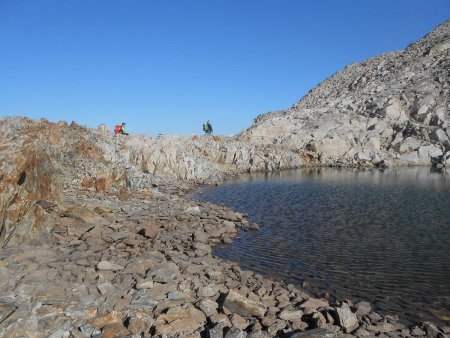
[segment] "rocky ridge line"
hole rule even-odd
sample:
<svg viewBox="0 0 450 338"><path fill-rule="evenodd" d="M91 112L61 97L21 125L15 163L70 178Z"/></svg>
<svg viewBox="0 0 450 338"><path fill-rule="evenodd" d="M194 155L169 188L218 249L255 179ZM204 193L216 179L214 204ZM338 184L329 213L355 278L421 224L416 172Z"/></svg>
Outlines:
<svg viewBox="0 0 450 338"><path fill-rule="evenodd" d="M437 27L422 39L412 44L402 51L380 55L363 62L351 64L324 81L306 95L288 110L263 114L257 117L251 127L241 133L239 140L269 144L279 144L291 149L310 150L310 162L325 165L352 166L380 166L427 165L446 166L450 164L450 20Z"/></svg>
<svg viewBox="0 0 450 338"><path fill-rule="evenodd" d="M10 243L20 243L25 240L34 240L49 234L54 223L54 218L46 210L46 203L57 203L62 201L64 193L82 190L101 193L118 193L159 190L182 190L186 187L192 187L192 182L203 183L212 183L221 181L230 175L253 171L267 171L298 167L304 162L301 154L267 145L257 145L244 143L224 137L186 137L164 136L154 139L141 135L116 136L103 125L96 130L89 129L74 123L68 126L66 122L52 123L45 120L35 121L24 118L6 118L0 120L0 245L4 247Z"/></svg>
<svg viewBox="0 0 450 338"><path fill-rule="evenodd" d="M237 138L176 137L114 136L104 125L93 131L80 125L15 118L0 119L0 336L9 337L316 337L447 337L450 328L429 323L407 327L395 316L378 314L365 302L340 301L335 303L312 297L299 288L270 280L212 256L211 246L220 242L229 243L239 229L258 228L246 220L245 216L220 206L190 201L176 197L196 184L218 182L231 175L245 172L293 168L308 164L380 166L414 164L446 165L448 157L448 101L449 21L403 52L385 55L351 66L327 80L288 111L260 116L252 127Z"/></svg>

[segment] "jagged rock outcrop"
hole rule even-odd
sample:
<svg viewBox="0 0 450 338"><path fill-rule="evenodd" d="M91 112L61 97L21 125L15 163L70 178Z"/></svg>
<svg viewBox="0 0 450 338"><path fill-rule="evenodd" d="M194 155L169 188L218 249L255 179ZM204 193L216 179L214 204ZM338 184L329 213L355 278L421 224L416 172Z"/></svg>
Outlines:
<svg viewBox="0 0 450 338"><path fill-rule="evenodd" d="M251 127L240 134L240 140L269 144L279 144L294 149L309 149L311 161L319 164L346 165L450 165L450 21L447 21L420 40L410 45L403 51L384 54L363 62L351 64L324 81L286 111L273 112L258 116Z"/></svg>
<svg viewBox="0 0 450 338"><path fill-rule="evenodd" d="M20 243L25 239L33 241L49 234L53 226L54 217L51 212L54 205L51 201L59 201L61 194L60 180L54 167L53 162L46 150L45 135L34 134L31 125L29 129L23 131L26 135L14 133L13 128L1 128L0 159L0 248L10 243Z"/></svg>
<svg viewBox="0 0 450 338"><path fill-rule="evenodd" d="M35 121L24 118L5 118L0 121L0 245L28 240L34 241L49 233L54 225L53 209L64 193L82 190L103 193L110 191L139 191L179 181L204 182L210 183L220 181L230 175L252 171L267 171L297 167L302 164L302 154L268 145L249 144L223 137L188 137L162 136L155 139L141 135L117 136L103 126L93 130L78 125L74 122L70 125L64 122L56 124L45 120Z"/></svg>
<svg viewBox="0 0 450 338"><path fill-rule="evenodd" d="M313 298L295 286L273 281L212 256L212 246L217 243L229 243L239 229L256 228L243 215L225 207L178 198L175 194L196 182L209 183L220 181L230 175L251 171L293 168L311 163L324 164L361 165L446 164L449 156L449 21L402 52L388 54L348 67L327 80L287 111L262 115L239 138L162 136L155 139L140 135L116 136L103 125L93 131L75 123L39 121L22 118L0 119L0 337L146 337L150 336L217 337L360 337L375 336L406 337L446 337L450 328L429 323L407 328L395 316L380 316L368 303L336 302Z"/></svg>

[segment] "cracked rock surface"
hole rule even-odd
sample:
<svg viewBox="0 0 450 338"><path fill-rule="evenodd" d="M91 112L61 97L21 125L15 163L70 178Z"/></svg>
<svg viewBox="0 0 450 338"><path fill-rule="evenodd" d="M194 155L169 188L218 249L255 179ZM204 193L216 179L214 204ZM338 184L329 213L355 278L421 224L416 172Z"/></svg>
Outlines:
<svg viewBox="0 0 450 338"><path fill-rule="evenodd" d="M427 322L410 327L405 326L397 316L377 314L364 300L355 304L347 300L333 302L313 297L300 288L272 280L213 256L212 247L218 243L230 243L239 231L253 231L259 227L248 222L246 215L222 206L188 200L181 196L199 185L220 182L230 176L251 171L271 171L315 164L380 166L413 164L448 165L449 156L449 48L449 21L403 51L383 55L348 67L326 80L287 111L258 116L253 126L236 137L198 137L115 135L103 125L94 130L74 123L39 121L15 117L0 119L0 337L351 337L447 337L450 328Z"/></svg>

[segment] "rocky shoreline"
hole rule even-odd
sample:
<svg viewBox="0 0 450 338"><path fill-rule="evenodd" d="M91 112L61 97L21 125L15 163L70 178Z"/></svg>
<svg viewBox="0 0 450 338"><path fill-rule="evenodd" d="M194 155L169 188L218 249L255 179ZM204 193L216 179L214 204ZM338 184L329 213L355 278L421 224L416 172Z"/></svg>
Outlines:
<svg viewBox="0 0 450 338"><path fill-rule="evenodd" d="M229 243L240 229L256 228L243 215L221 206L187 200L181 196L198 182L210 184L244 172L271 171L311 166L391 167L409 165L449 166L450 160L450 116L448 59L450 51L450 20L403 51L384 55L347 67L326 80L288 110L258 116L252 126L235 137L161 136L154 138L142 135L116 136L104 125L91 129L72 123L12 117L0 119L0 337L234 337L448 337L450 327L424 323L409 327L401 324L397 316L377 314L367 302L353 303L347 300L332 302L312 297L299 288L274 281L212 256L212 246L220 242Z"/></svg>
<svg viewBox="0 0 450 338"><path fill-rule="evenodd" d="M370 304L362 301L354 304L349 301L331 303L324 299L316 299L297 287L273 281L250 271L243 270L236 264L221 260L211 254L213 244L230 242L239 230L253 228L244 215L221 206L189 200L175 195L173 191L187 189L183 187L167 186L168 192L151 191L139 194L113 195L87 192L65 196L63 203L43 206L57 214L55 227L46 241L40 245L11 245L0 250L0 336L5 337L267 337L447 337L450 327L437 327L431 323L408 327L400 323L397 316L382 316L372 310Z"/></svg>

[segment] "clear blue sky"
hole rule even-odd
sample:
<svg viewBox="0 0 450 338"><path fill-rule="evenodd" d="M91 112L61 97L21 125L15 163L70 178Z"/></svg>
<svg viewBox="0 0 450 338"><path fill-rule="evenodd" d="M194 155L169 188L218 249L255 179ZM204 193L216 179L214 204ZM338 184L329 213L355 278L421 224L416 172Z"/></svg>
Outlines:
<svg viewBox="0 0 450 338"><path fill-rule="evenodd" d="M129 132L147 134L202 134L201 125L207 119L211 120L216 133L230 135L248 127L258 114L289 107L324 79L350 63L363 60L384 52L402 49L450 17L450 0L322 0L312 1L290 0L146 0L0 0L0 117L16 115L37 118L44 117L52 121L66 120L93 127L103 123L112 128L116 122L126 121Z"/></svg>

